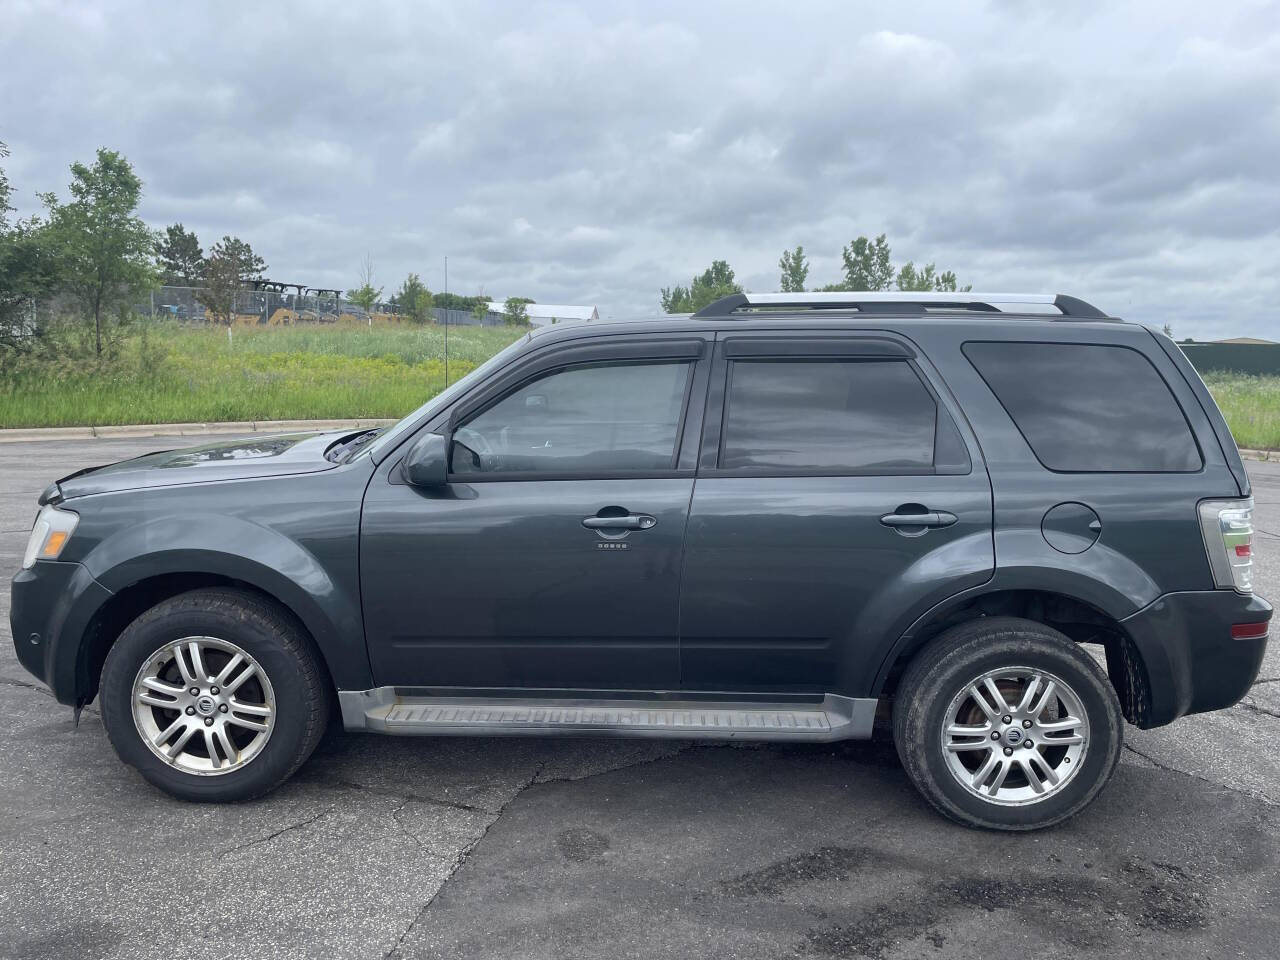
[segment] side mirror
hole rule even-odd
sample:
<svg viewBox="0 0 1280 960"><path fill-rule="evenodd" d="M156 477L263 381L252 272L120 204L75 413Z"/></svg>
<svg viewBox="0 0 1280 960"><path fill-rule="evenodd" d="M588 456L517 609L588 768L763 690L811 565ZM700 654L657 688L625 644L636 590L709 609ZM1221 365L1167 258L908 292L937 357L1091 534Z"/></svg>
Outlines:
<svg viewBox="0 0 1280 960"><path fill-rule="evenodd" d="M439 434L427 433L414 443L407 454L402 467L406 481L415 486L425 488L443 487L447 482L448 456L448 443L445 437Z"/></svg>

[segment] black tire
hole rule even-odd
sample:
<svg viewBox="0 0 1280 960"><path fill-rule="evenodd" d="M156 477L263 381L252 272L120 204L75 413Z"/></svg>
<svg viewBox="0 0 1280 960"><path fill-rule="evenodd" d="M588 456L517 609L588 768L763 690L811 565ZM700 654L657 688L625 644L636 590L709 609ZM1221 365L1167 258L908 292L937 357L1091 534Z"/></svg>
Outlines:
<svg viewBox="0 0 1280 960"><path fill-rule="evenodd" d="M1032 621L1009 617L989 617L962 624L941 634L913 658L899 685L893 713L894 740L904 768L917 789L940 813L967 826L1021 832L1046 827L1070 818L1093 800L1110 778L1119 759L1122 745L1123 718L1113 687L1096 662L1074 642L1056 630ZM1018 667L1042 671L1066 682L1082 705L1089 728L1086 745L1077 765L1056 792L1016 805L1004 805L976 795L963 785L949 766L942 739L949 709L970 683L990 671Z"/></svg>
<svg viewBox="0 0 1280 960"><path fill-rule="evenodd" d="M322 737L330 715L332 698L328 679L301 627L286 613L270 602L250 592L228 588L204 588L177 595L148 610L127 627L109 651L102 672L99 697L103 722L116 753L153 785L180 799L205 802L234 802L256 798L283 783L311 754ZM275 723L260 752L242 766L213 777L189 773L163 762L144 741L133 714L133 685L141 667L167 644L186 636L220 638L248 652L266 673L274 693Z"/></svg>

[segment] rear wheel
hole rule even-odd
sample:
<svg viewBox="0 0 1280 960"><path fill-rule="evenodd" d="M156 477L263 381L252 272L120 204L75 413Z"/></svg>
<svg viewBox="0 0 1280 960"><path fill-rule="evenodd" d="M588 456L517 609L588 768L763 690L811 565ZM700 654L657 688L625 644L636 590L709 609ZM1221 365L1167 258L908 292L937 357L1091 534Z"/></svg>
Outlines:
<svg viewBox="0 0 1280 960"><path fill-rule="evenodd" d="M1070 639L1043 624L1012 618L984 618L946 631L915 657L903 678L894 709L894 740L907 773L924 796L943 814L967 825L1009 830L1026 830L1047 826L1072 816L1092 800L1110 777L1120 755L1123 719L1112 686L1098 665Z"/></svg>
<svg viewBox="0 0 1280 960"><path fill-rule="evenodd" d="M294 623L273 605L248 592L220 588L191 591L163 602L133 621L111 648L102 673L101 700L103 721L116 752L153 784L181 799L215 801L246 800L271 790L290 775L309 756L324 731L330 700L328 685L305 637Z"/></svg>

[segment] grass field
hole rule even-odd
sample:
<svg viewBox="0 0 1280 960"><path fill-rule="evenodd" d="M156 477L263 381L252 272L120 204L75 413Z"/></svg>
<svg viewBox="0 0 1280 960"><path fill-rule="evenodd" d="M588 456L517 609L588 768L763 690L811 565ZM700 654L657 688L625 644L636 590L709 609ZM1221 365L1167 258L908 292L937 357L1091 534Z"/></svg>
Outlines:
<svg viewBox="0 0 1280 960"><path fill-rule="evenodd" d="M56 355L0 364L0 427L108 425L112 424L380 417L399 417L441 390L445 381L443 327L353 325L280 328L234 328L229 338L225 328L193 330L159 326L144 328L121 341L114 359L98 361ZM1241 447L1280 449L1280 377L1209 373L1205 378ZM449 329L449 380L453 381L524 333L520 328L463 327Z"/></svg>
<svg viewBox="0 0 1280 960"><path fill-rule="evenodd" d="M1204 375L1205 381L1222 411L1239 446L1257 449L1280 449L1280 376L1262 376L1210 371Z"/></svg>
<svg viewBox="0 0 1280 960"><path fill-rule="evenodd" d="M378 417L402 417L445 386L444 327L348 327L234 329L229 338L225 328L192 330L160 327L126 338L111 361L49 357L0 366L0 427ZM527 331L503 327L449 327L449 381L454 381Z"/></svg>

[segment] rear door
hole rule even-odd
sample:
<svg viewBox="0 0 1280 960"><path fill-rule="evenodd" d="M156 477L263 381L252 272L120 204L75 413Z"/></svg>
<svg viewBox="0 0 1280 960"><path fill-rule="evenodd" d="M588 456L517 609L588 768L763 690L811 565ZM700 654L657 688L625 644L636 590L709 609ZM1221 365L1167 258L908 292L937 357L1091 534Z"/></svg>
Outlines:
<svg viewBox="0 0 1280 960"><path fill-rule="evenodd" d="M932 603L991 578L993 568L991 488L975 440L955 411L935 371L911 344L897 337L763 332L727 335L717 345L700 466L689 517L681 605L681 666L683 687L698 690L776 691L865 695L880 665L885 643Z"/></svg>

